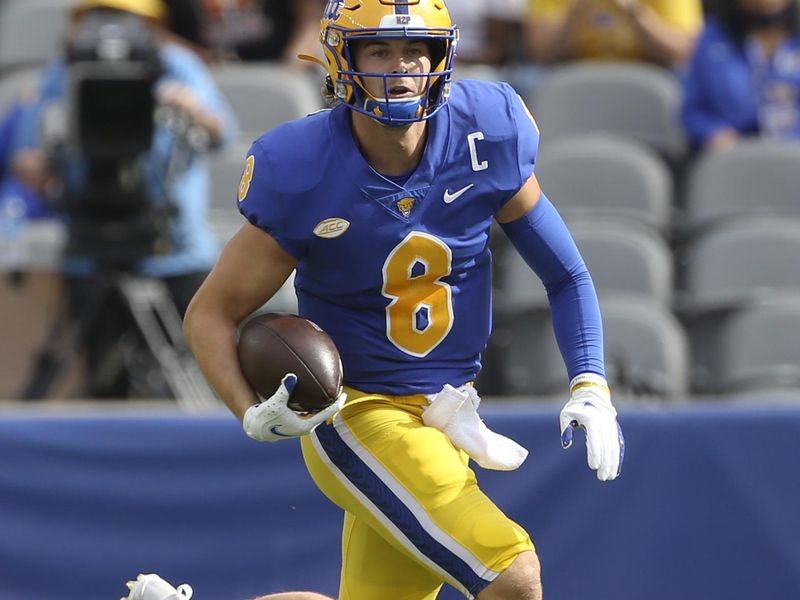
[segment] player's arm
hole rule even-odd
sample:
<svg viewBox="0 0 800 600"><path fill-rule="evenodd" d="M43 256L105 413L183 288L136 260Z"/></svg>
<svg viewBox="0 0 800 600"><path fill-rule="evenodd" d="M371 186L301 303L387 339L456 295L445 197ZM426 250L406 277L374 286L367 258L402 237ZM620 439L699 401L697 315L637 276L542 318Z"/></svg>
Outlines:
<svg viewBox="0 0 800 600"><path fill-rule="evenodd" d="M593 283L583 260L563 220L542 191L536 177L533 173L522 187L496 214L496 218L517 251L542 281L546 289L551 308L556 338L565 361L570 378L588 372L604 377L603 337L600 311Z"/></svg>
<svg viewBox="0 0 800 600"><path fill-rule="evenodd" d="M217 263L190 303L184 321L184 332L187 340L209 382L236 417L242 421L248 408L258 403L258 397L246 381L239 366L236 343L237 328L242 321L260 307L278 291L295 268L296 259L283 250L269 234L246 222L224 248Z"/></svg>
<svg viewBox="0 0 800 600"><path fill-rule="evenodd" d="M570 399L561 414L562 442L565 448L571 446L573 430L578 427L586 430L589 467L597 471L598 479L607 480L617 478L623 455L624 443L605 379L602 326L599 305L593 283L583 260L562 218L542 192L536 177L532 174L519 191L496 213L496 218L517 251L542 281L547 291L556 338L570 377Z"/></svg>

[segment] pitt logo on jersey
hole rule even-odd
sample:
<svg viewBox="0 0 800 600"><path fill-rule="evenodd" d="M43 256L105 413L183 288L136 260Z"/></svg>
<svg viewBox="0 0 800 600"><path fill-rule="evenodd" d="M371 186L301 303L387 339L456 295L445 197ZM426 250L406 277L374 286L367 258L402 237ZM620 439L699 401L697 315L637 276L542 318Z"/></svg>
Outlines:
<svg viewBox="0 0 800 600"><path fill-rule="evenodd" d="M404 198L399 200L396 205L401 214L406 218L410 216L415 204L415 198Z"/></svg>
<svg viewBox="0 0 800 600"><path fill-rule="evenodd" d="M348 229L350 225L350 222L341 218L330 218L322 221L314 228L313 233L318 237L328 239L336 238L344 234Z"/></svg>

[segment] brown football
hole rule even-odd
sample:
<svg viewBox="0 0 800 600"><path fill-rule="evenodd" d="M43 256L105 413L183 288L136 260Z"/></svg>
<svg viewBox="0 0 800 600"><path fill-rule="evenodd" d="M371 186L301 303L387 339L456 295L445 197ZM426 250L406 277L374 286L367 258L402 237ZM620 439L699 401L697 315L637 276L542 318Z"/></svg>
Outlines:
<svg viewBox="0 0 800 600"><path fill-rule="evenodd" d="M244 375L251 387L264 398L270 397L278 388L286 373L294 373L298 380L289 400L289 407L298 411L317 411L325 408L334 402L342 391L343 376L340 355L331 338L320 328L310 321L295 315L268 313L254 316L242 326L238 343L238 358Z"/></svg>

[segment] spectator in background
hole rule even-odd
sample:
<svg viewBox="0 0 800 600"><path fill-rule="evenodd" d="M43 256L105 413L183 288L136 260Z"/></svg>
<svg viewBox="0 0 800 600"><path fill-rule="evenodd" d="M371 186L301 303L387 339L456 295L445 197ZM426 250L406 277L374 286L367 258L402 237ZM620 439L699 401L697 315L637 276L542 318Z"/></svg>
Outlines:
<svg viewBox="0 0 800 600"><path fill-rule="evenodd" d="M777 138L797 138L800 134L800 22L797 3L793 0L730 0L719 4L707 21L693 57L684 76L684 95L681 113L681 120L693 147L698 150L721 150L733 147L742 136L757 136Z"/></svg>
<svg viewBox="0 0 800 600"><path fill-rule="evenodd" d="M550 64L566 61L591 59L647 61L670 68L680 65L689 57L702 23L702 9L700 0L531 0L526 29L526 42L529 56L536 62Z"/></svg>
<svg viewBox="0 0 800 600"><path fill-rule="evenodd" d="M448 6L453 22L459 27L460 35L458 50L458 59L460 63L500 66L505 66L519 58L518 49L520 45L522 24L526 0L484 0L480 2L473 0L449 0Z"/></svg>
<svg viewBox="0 0 800 600"><path fill-rule="evenodd" d="M69 37L73 39L89 19L122 15L139 23L155 36L161 73L153 89L157 102L169 109L176 119L191 125L188 132L180 133L165 123L156 124L150 149L135 160L146 194L151 199L167 199L174 205L169 224L170 252L162 254L154 252L137 263L135 273L164 282L178 311L182 314L192 296L217 258L218 247L207 219L209 200L208 172L204 161L182 135L191 133L206 139L209 147L220 146L238 135L234 117L203 62L187 48L162 35L167 12L162 0L80 0L75 7ZM56 178L65 191L64 197L79 197L87 182L84 158L72 147L54 157L44 152L47 142L41 134L43 124L53 113L52 108L69 102L69 66L65 57L59 57L46 69L36 101L23 115L15 141L12 161L16 174L31 188L43 193ZM119 341L137 330L123 300L113 298L100 306L94 322L101 325L89 331L89 338L84 340L90 376L86 393L92 397L124 397L135 395L132 375L120 359ZM70 256L65 266L68 295L74 315L95 300L98 286L107 285L97 271L98 256Z"/></svg>
<svg viewBox="0 0 800 600"><path fill-rule="evenodd" d="M205 43L221 60L264 61L279 61L289 68L300 68L306 64L296 59L297 53L313 53L318 49L319 17L324 6L324 0L201 0L205 11L206 24Z"/></svg>
<svg viewBox="0 0 800 600"><path fill-rule="evenodd" d="M31 168L38 169L39 165L30 165L29 160L37 161L37 157L33 155L18 154L14 152L13 145L21 125L26 110L33 99L29 92L22 94L0 117L0 207L9 202L22 202L26 219L33 219L48 216L49 212L47 205L37 191L24 183L25 178L19 176L19 172L24 172ZM11 168L13 163L17 164L15 168Z"/></svg>

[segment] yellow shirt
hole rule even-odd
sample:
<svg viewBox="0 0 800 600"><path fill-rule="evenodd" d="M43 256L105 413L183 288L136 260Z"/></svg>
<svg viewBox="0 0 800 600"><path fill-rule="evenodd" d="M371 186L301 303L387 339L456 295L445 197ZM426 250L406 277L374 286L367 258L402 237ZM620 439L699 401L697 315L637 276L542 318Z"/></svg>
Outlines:
<svg viewBox="0 0 800 600"><path fill-rule="evenodd" d="M577 49L575 59L647 59L647 54L629 19L615 4L613 0L591 0L591 6L587 9L586 16L577 26ZM702 10L700 0L639 0L641 4L648 6L674 27L691 34L698 32L702 24ZM566 17L572 4L571 0L530 0L530 18L561 19Z"/></svg>

